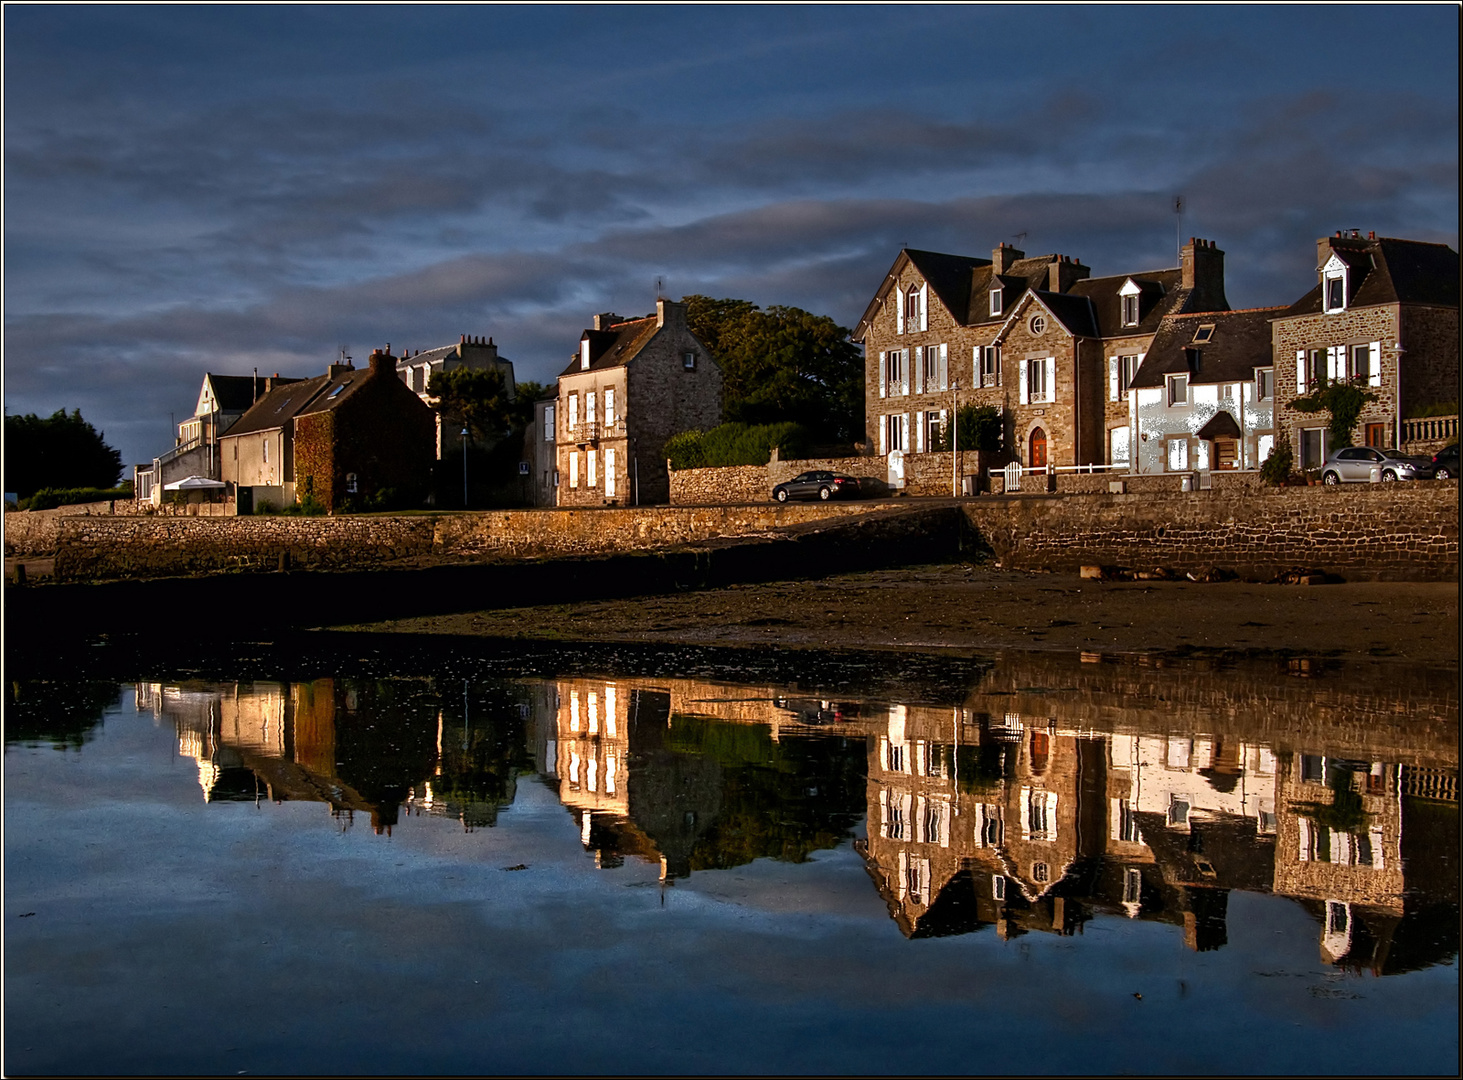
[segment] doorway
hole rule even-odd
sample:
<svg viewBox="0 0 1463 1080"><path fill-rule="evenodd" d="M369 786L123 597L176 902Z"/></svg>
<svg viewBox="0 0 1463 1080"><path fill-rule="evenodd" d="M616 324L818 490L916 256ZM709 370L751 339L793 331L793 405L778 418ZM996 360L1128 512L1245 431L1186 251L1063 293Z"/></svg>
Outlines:
<svg viewBox="0 0 1463 1080"><path fill-rule="evenodd" d="M1047 464L1047 437L1043 428L1037 427L1031 433L1029 439L1029 452L1028 459L1030 468L1044 468Z"/></svg>

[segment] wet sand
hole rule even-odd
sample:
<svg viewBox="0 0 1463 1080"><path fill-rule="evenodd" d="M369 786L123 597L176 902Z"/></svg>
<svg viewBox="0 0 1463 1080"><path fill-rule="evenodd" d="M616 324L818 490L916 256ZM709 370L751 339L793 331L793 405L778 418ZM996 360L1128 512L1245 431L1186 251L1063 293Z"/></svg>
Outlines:
<svg viewBox="0 0 1463 1080"><path fill-rule="evenodd" d="M673 595L484 611L339 628L430 635L466 635L509 639L853 649L946 650L964 654L1014 648L1071 651L1322 655L1436 663L1459 666L1458 583L1361 582L1320 585L1272 585L1237 582L1095 581L1068 574L1027 573L972 565L942 565L848 575L816 581L747 585Z"/></svg>

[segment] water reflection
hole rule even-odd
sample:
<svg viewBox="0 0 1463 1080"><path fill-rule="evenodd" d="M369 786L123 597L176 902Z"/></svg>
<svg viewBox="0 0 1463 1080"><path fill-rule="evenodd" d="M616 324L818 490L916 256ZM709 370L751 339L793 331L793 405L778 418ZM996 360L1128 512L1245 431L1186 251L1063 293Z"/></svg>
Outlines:
<svg viewBox="0 0 1463 1080"><path fill-rule="evenodd" d="M1076 936L1097 915L1172 924L1195 952L1226 946L1232 890L1290 897L1312 916L1323 962L1378 975L1410 970L1455 956L1458 936L1457 691L1449 673L1404 672L1377 686L1298 667L1291 673L1017 658L1002 660L959 702L836 700L792 689L679 679L577 678L500 683L420 678L136 686L137 706L176 727L179 752L195 760L205 800L320 801L347 828L359 812L385 834L405 815L441 815L469 829L492 826L526 774L553 788L597 866L613 870L630 857L659 865L662 882L767 857L794 863L851 840L900 932L913 939L989 931L1006 939L1033 932Z"/></svg>

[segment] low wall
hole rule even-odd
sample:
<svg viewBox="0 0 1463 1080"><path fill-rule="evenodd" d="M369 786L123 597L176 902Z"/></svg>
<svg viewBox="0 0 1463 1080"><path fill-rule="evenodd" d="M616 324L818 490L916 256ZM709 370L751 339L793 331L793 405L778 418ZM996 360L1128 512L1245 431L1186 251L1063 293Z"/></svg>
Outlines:
<svg viewBox="0 0 1463 1080"><path fill-rule="evenodd" d="M952 497L952 465L950 452L910 454L904 456L905 486L901 489L891 488L888 482L888 459L884 456L865 456L780 460L774 451L772 459L766 466L743 466L671 471L671 502L674 506L767 501L773 488L807 471L824 470L857 477L864 497L883 497L897 495ZM964 491L964 477L976 476L976 491L989 489L982 479L992 455L977 451L961 451L959 467L960 491Z"/></svg>
<svg viewBox="0 0 1463 1080"><path fill-rule="evenodd" d="M583 556L672 547L716 538L755 536L796 525L868 514L877 508L871 504L766 504L749 506L672 507L487 511L444 515L299 517L267 516L200 518L182 516L70 517L57 520L54 573L57 581L152 577L216 571L278 570L283 568L368 569L379 562L406 559L468 559Z"/></svg>
<svg viewBox="0 0 1463 1080"><path fill-rule="evenodd" d="M26 556L49 555L55 551L60 521L66 518L80 516L131 516L151 513L155 509L148 504L139 503L129 498L78 504L71 504L47 510L31 511L5 511L3 518L5 554Z"/></svg>
<svg viewBox="0 0 1463 1080"><path fill-rule="evenodd" d="M1262 580L1291 569L1316 569L1356 580L1459 580L1459 486L1457 480L1399 484L1250 489L1241 485L1189 493L1096 494L965 501L964 510L974 529L1005 566L1074 571L1084 564L1200 572L1211 567Z"/></svg>
<svg viewBox="0 0 1463 1080"><path fill-rule="evenodd" d="M768 501L773 484L768 481L768 466L746 466L669 470L671 505L701 505Z"/></svg>

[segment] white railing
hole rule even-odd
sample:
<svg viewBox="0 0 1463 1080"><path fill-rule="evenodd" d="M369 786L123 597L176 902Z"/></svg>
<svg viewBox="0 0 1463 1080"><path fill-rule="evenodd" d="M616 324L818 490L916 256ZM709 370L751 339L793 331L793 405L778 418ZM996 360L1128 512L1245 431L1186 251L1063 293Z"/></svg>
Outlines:
<svg viewBox="0 0 1463 1080"><path fill-rule="evenodd" d="M1006 492L1021 491L1021 476L1026 475L1037 475L1048 476L1060 473L1085 474L1103 473L1114 470L1129 471L1130 463L1099 464L1095 463L1065 466L1054 466L1050 464L1036 467L1024 467L1018 462L1013 462L1003 467L989 469L990 477L1003 476Z"/></svg>

